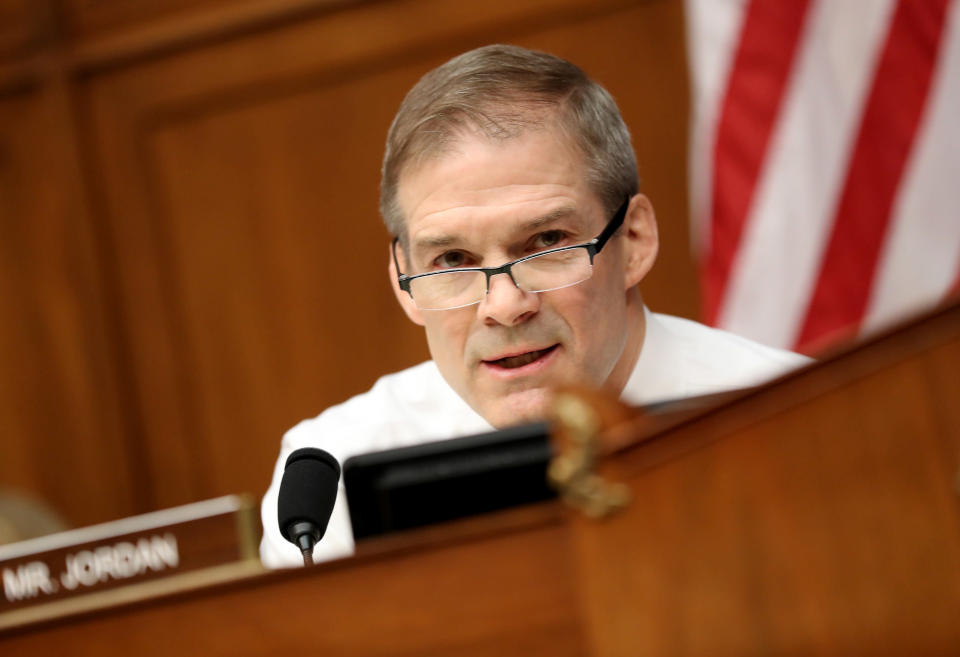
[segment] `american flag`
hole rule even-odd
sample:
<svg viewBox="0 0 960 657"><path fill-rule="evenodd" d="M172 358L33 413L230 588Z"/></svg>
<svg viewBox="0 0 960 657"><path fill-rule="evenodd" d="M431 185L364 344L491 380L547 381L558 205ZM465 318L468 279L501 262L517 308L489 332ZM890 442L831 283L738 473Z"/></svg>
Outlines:
<svg viewBox="0 0 960 657"><path fill-rule="evenodd" d="M771 345L812 353L837 340L871 332L942 301L960 288L960 0L687 0L687 30L693 86L691 185L695 245L702 268L703 317L709 323Z"/></svg>

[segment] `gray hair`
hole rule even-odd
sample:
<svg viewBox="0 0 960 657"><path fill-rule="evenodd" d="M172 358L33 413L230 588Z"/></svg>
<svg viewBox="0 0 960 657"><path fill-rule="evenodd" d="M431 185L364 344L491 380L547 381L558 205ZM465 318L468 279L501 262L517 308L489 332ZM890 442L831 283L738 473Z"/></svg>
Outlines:
<svg viewBox="0 0 960 657"><path fill-rule="evenodd" d="M627 196L638 192L637 166L628 130L611 95L575 65L555 56L514 46L493 45L475 49L454 58L423 76L403 100L388 133L382 169L380 210L388 230L405 243L404 219L397 197L399 177L406 166L419 166L426 158L446 153L469 128L491 139L506 139L520 135L525 130L555 124L584 155L588 183L609 212L613 212Z"/></svg>

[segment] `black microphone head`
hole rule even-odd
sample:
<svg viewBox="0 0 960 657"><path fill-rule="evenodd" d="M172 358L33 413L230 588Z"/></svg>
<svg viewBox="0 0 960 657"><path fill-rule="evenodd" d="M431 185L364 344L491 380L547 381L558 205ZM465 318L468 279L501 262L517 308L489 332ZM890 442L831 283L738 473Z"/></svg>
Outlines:
<svg viewBox="0 0 960 657"><path fill-rule="evenodd" d="M299 546L296 535L291 534L291 527L301 523L310 523L318 532L314 540L319 540L325 532L336 499L340 474L340 465L334 457L325 451L317 448L301 448L293 452L287 459L278 497L278 517L280 533L288 540Z"/></svg>

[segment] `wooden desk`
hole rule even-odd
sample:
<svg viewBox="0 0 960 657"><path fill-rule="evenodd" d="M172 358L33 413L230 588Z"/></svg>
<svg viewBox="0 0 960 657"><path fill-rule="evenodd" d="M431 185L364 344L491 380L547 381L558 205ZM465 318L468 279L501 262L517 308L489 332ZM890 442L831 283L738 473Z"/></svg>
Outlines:
<svg viewBox="0 0 960 657"><path fill-rule="evenodd" d="M617 453L604 468L606 476L628 484L633 500L627 509L604 521L592 521L558 503L546 503L363 543L356 557L302 571L243 575L223 583L0 635L0 655L84 655L135 654L274 655L290 650L333 655L904 655L960 654L960 518L957 485L960 448L960 306L953 306L658 433L638 437L638 443Z"/></svg>

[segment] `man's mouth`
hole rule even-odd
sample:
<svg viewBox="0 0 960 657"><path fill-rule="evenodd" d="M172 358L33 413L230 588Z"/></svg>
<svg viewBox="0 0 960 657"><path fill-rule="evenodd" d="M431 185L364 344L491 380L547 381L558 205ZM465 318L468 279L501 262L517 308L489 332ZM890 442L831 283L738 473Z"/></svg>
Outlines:
<svg viewBox="0 0 960 657"><path fill-rule="evenodd" d="M555 344L547 348L523 353L494 360L483 361L488 364L506 369L513 369L525 366L552 352L558 345Z"/></svg>

